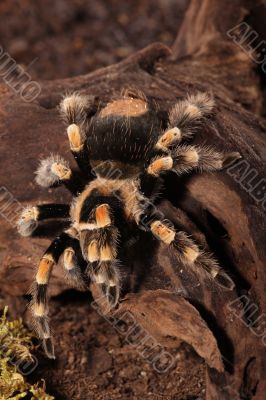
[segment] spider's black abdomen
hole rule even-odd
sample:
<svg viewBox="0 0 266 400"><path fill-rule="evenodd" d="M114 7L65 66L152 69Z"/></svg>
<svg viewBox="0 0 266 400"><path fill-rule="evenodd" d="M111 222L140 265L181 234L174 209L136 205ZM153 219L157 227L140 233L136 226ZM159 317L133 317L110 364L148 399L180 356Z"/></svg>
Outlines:
<svg viewBox="0 0 266 400"><path fill-rule="evenodd" d="M161 124L154 110L148 110L140 115L131 116L117 115L110 114L103 117L101 114L95 116L91 119L87 134L87 143L90 160L113 160L125 163L138 163L146 160L150 158L156 142L161 131Z"/></svg>

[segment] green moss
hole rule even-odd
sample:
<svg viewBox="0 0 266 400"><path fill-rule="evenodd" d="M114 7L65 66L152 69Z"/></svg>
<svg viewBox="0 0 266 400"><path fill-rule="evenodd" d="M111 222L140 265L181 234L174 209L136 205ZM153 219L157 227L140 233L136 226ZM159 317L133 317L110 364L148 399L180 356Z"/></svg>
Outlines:
<svg viewBox="0 0 266 400"><path fill-rule="evenodd" d="M6 316L7 312L7 307L5 307L3 314L0 318L0 400L16 400L24 398L35 400L53 400L55 398L45 393L45 384L44 382L33 385L27 383L19 368L22 364L28 362L33 363L34 359L31 352L34 348L32 340L33 336L24 326L21 319L13 321L8 321Z"/></svg>

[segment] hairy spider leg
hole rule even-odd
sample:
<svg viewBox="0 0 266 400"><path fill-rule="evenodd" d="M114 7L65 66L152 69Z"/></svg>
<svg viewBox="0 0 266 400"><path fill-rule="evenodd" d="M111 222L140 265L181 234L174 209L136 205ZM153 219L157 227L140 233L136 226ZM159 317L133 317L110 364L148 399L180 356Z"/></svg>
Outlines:
<svg viewBox="0 0 266 400"><path fill-rule="evenodd" d="M207 276L224 289L233 290L234 286L235 286L233 281L227 273L221 268L216 260L211 254L200 249L196 243L183 231L176 231L173 227L173 225L160 220L155 220L151 222L150 227L151 233L159 240L175 249L175 252L180 262L193 268L196 268L198 273L205 272Z"/></svg>
<svg viewBox="0 0 266 400"><path fill-rule="evenodd" d="M92 211L95 212L95 225L91 224L90 225L91 230L85 229L80 233L80 240L83 256L88 262L87 272L90 277L100 288L106 297L111 307L115 307L118 301L120 290L120 280L119 261L117 260L117 256L119 237L119 230L113 223L111 213L111 207L107 204L101 204Z"/></svg>
<svg viewBox="0 0 266 400"><path fill-rule="evenodd" d="M168 127L159 138L155 146L157 150L167 151L168 149L184 140L190 140L201 126L208 116L212 115L214 104L214 98L209 94L200 92L192 95L189 95L184 99L176 103L171 109L168 115Z"/></svg>
<svg viewBox="0 0 266 400"><path fill-rule="evenodd" d="M222 153L206 146L205 147L188 145L181 145L172 150L170 154L162 156L155 156L147 167L146 169L146 173L155 177L158 177L162 174L171 170L180 175L191 172L195 170L202 172L206 171L210 172L224 169L235 162L242 156L237 152Z"/></svg>
<svg viewBox="0 0 266 400"><path fill-rule="evenodd" d="M91 172L91 166L89 161L89 157L88 150L86 144L86 132L88 120L88 113L92 113L94 109L94 100L91 100L88 96L84 96L75 93L65 97L60 104L60 109L61 115L63 119L67 125L67 133L69 141L71 151L80 169L86 177L86 178L90 179L94 178Z"/></svg>
<svg viewBox="0 0 266 400"><path fill-rule="evenodd" d="M40 161L39 167L36 172L36 182L41 186L47 188L55 186L63 185L75 196L82 192L85 187L87 182L82 176L81 172L71 170L68 162L58 155L51 155L51 156Z"/></svg>
<svg viewBox="0 0 266 400"><path fill-rule="evenodd" d="M35 231L38 226L39 221L41 221L60 218L65 219L69 219L70 217L69 213L70 209L70 206L66 204L57 204L53 203L51 204L44 204L33 206L29 206L24 208L17 222L17 228L20 235L25 236L29 236Z"/></svg>
<svg viewBox="0 0 266 400"><path fill-rule="evenodd" d="M78 245L78 240L72 236L72 230L70 229L63 232L56 238L53 241L45 252L41 259L38 267L32 292L31 310L33 315L35 328L39 336L43 341L43 345L46 353L49 358L55 358L51 332L49 324L48 310L49 312L47 291L50 277L52 272L53 266L58 263L60 257L64 252L64 262L65 270L70 274L76 274L76 279L78 275L77 271L78 266L73 256L69 256L70 249L73 254Z"/></svg>

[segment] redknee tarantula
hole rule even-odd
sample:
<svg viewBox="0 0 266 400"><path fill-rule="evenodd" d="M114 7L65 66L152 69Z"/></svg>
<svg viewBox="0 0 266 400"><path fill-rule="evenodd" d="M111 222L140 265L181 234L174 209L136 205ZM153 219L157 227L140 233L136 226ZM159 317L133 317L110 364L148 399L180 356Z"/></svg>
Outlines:
<svg viewBox="0 0 266 400"><path fill-rule="evenodd" d="M97 284L113 308L118 303L122 281L120 272L119 249L123 248L126 236L135 229L143 229L150 232L155 238L174 249L177 258L183 265L200 268L219 285L229 289L234 288L234 283L227 273L221 269L212 255L204 251L184 232L178 231L167 221L162 218L151 205L158 195L158 185L163 175L173 170L178 176L195 170L206 171L220 170L228 166L241 156L236 152L224 154L208 147L195 146L187 143L193 136L195 132L211 114L214 106L213 98L206 93L198 93L190 95L175 104L170 110L164 122L154 103L143 96L132 97L128 94L124 94L107 104L101 106L99 100L75 93L64 98L60 105L61 115L68 126L67 131L71 151L79 167L79 172L72 171L66 161L56 154L41 161L36 173L36 182L41 186L46 188L62 184L68 188L74 197L71 205L63 204L44 204L25 208L18 221L18 232L25 237L31 235L40 221L55 218L61 218L69 221L69 227L52 242L40 260L34 285L31 308L38 334L43 341L47 357L54 358L54 351L48 319L47 288L52 269L62 255L65 272L69 278L81 287L86 286L88 277Z"/></svg>

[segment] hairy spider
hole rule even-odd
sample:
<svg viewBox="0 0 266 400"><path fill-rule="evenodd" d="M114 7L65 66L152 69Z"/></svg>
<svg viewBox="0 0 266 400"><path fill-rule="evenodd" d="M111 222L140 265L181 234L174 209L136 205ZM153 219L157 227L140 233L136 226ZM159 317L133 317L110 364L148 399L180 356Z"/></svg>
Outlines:
<svg viewBox="0 0 266 400"><path fill-rule="evenodd" d="M224 154L208 147L196 146L187 143L193 136L195 132L211 114L214 106L214 99L206 93L198 93L190 95L175 104L167 115L159 112L154 103L143 96L133 96L125 93L106 105L101 105L100 101L75 93L64 98L60 105L61 114L68 126L67 131L71 151L81 171L75 172L71 170L68 163L58 155L53 155L41 161L36 173L36 183L45 188L64 184L74 197L71 205L63 204L42 204L25 208L18 221L18 231L23 236L31 235L40 221L55 218L62 218L69 221L69 227L52 242L40 260L33 289L31 308L38 334L43 341L44 348L48 357L54 358L54 351L48 319L48 309L47 288L52 269L62 255L64 268L67 276L80 287L86 287L90 279L97 284L113 308L118 303L122 281L120 270L119 255L125 241L139 228L148 231L156 238L174 249L178 260L183 265L200 269L215 282L224 288L231 289L235 286L232 280L211 255L203 250L184 232L178 231L156 211L153 202L157 197L162 175L172 170L179 175L195 170L206 171L216 171L228 166L241 156L236 152Z"/></svg>

